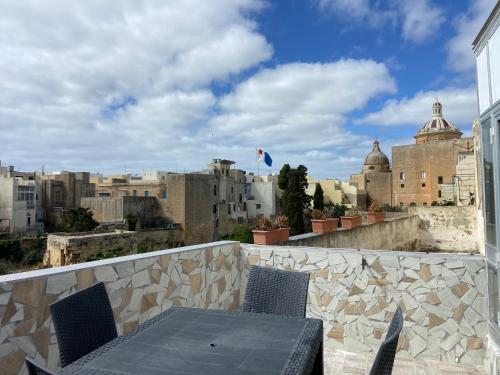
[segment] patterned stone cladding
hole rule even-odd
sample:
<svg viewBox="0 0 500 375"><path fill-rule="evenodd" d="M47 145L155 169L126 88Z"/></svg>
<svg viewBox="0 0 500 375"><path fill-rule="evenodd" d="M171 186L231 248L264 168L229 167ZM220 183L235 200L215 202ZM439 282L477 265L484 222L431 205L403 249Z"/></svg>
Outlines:
<svg viewBox="0 0 500 375"><path fill-rule="evenodd" d="M242 255L245 265L240 289L245 290L248 271L251 265L256 264L311 273L308 299L307 316L324 319L325 347L356 352L375 352L384 338L397 304L401 305L405 317L404 328L398 344L398 353L414 358L429 359L470 364L482 364L484 356L484 341L487 331L487 287L485 261L481 256L471 255L412 253L293 247L242 245Z"/></svg>
<svg viewBox="0 0 500 375"><path fill-rule="evenodd" d="M51 303L101 280L105 283L113 310L119 335L129 331L150 318L173 306L182 306L217 309L238 309L239 303L241 258L238 243L226 241L171 250L167 250L69 266L3 276L0 277L0 374L5 375L27 372L23 364L24 356L29 356L55 370L59 365L59 356L56 336L48 307Z"/></svg>
<svg viewBox="0 0 500 375"><path fill-rule="evenodd" d="M256 264L311 273L307 311L307 316L324 319L325 346L356 352L375 352L382 341L398 302L402 305L406 322L398 347L399 354L417 358L477 364L483 363L487 322L486 275L484 258L475 255L410 253L297 247L241 245L236 242L224 241L212 243L36 271L0 276L0 371L2 375L27 373L22 362L27 355L55 370L60 364L56 337L48 308L49 304L98 281L105 283L113 309L119 334L129 331L141 323L174 305L216 309L238 309L241 305L250 266Z"/></svg>

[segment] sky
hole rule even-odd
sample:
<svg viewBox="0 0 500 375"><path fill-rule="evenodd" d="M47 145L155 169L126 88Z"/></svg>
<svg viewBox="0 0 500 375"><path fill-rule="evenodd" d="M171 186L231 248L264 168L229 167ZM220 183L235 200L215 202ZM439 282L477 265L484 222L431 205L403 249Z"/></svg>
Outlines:
<svg viewBox="0 0 500 375"><path fill-rule="evenodd" d="M261 173L278 172L283 163L307 165L310 175L319 178L345 178L359 171L374 139L379 139L382 149L390 158L392 145L415 143L413 137L420 127L431 118L431 107L437 96L442 103L444 116L468 135L477 112L474 61L471 44L495 4L495 0L174 0L88 0L84 1L50 0L0 1L0 159L3 165L15 165L17 170L76 171L111 173L139 173L143 170L201 171L212 158L234 159L236 168L256 172L256 147L271 154L273 167L258 166Z"/></svg>

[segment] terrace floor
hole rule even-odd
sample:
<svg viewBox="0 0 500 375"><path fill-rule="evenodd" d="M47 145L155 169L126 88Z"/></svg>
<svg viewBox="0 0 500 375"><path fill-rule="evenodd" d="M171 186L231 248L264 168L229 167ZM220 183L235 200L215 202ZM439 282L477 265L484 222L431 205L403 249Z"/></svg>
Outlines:
<svg viewBox="0 0 500 375"><path fill-rule="evenodd" d="M396 356L392 374L395 375L487 375L482 367L478 366L466 365L430 360L418 360L405 357ZM324 354L325 375L368 375L376 353L351 353L337 350L325 349Z"/></svg>

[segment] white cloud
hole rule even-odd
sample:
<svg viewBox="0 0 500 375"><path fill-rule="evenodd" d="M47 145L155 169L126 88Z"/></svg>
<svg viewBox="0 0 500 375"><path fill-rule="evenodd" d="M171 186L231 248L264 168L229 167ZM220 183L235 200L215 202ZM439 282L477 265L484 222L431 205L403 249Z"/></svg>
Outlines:
<svg viewBox="0 0 500 375"><path fill-rule="evenodd" d="M370 0L319 0L317 3L318 7L321 11L325 11L332 14L336 14L344 21L348 24L355 22L361 22L372 27L377 27L388 22L393 25L398 13L393 9L380 7L378 2Z"/></svg>
<svg viewBox="0 0 500 375"><path fill-rule="evenodd" d="M429 0L416 0L408 1L402 0L399 4L403 17L403 36L405 40L417 43L420 43L426 41L434 36L438 31L445 18L442 10L437 7L432 5Z"/></svg>
<svg viewBox="0 0 500 375"><path fill-rule="evenodd" d="M448 42L448 66L453 70L459 72L472 72L475 66L472 48L472 42L479 32L482 26L488 17L497 0L470 0L470 5L468 10L455 21L455 25L456 35Z"/></svg>
<svg viewBox="0 0 500 375"><path fill-rule="evenodd" d="M344 60L321 64L289 64L259 70L259 64L270 59L273 48L258 31L251 15L263 7L260 1L247 0L213 1L182 0L167 4L163 1L87 1L70 5L65 2L52 0L18 3L0 0L3 16L0 21L0 119L1 159L21 170L40 169L43 163L47 170L86 170L108 173L143 169L200 170L210 158L223 157L238 161L237 167L250 170L254 168L255 146L265 147L274 156L276 172L284 162L306 164L316 176L345 176L358 168L372 141L369 137L351 132L345 126L349 113L363 108L372 98L396 92L396 85L385 64L367 60ZM212 82L235 83L232 91L219 99L211 89ZM242 82L240 74L251 67L258 72Z"/></svg>
<svg viewBox="0 0 500 375"><path fill-rule="evenodd" d="M477 115L477 99L475 87L470 87L465 89L451 88L435 91L421 91L411 98L394 99L388 100L380 111L366 115L359 123L364 124L387 126L402 126L411 125L415 127L415 131L432 117L432 105L438 97L443 106L443 113L445 117L457 126L462 127L462 130L466 130L470 127L473 120Z"/></svg>
<svg viewBox="0 0 500 375"><path fill-rule="evenodd" d="M336 15L347 24L354 22L375 28L379 28L389 26L393 27L396 26L401 27L403 39L413 43L420 43L430 40L438 31L445 19L443 11L438 7L432 4L431 0L395 0L383 2L372 0L318 0L317 3L319 9Z"/></svg>
<svg viewBox="0 0 500 375"><path fill-rule="evenodd" d="M0 130L2 145L2 158L23 168L33 168L45 163L52 169L93 169L112 170L118 166L169 163L164 150L176 155L172 148L190 144L190 133L204 123L216 100L209 88L213 81L229 81L236 75L270 58L273 48L257 30L251 15L260 10L263 4L260 0L213 0L209 2L182 0L176 2L124 0L71 3L56 0L15 2L0 0L2 15L0 23Z"/></svg>

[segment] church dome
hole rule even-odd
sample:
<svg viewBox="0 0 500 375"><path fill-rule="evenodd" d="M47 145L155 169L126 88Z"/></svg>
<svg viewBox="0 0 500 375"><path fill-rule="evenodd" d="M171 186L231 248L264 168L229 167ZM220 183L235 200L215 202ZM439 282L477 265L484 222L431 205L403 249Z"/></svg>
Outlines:
<svg viewBox="0 0 500 375"><path fill-rule="evenodd" d="M375 140L373 144L372 151L373 152L369 153L365 159L364 165L364 169L365 173L374 172L384 172L389 170L390 163L388 158L380 149L378 140Z"/></svg>
<svg viewBox="0 0 500 375"><path fill-rule="evenodd" d="M433 105L433 114L432 119L424 124L418 132L415 138L417 139L417 143L424 143L433 140L439 140L456 139L461 138L462 133L449 121L444 118L442 111L442 104L437 100Z"/></svg>

